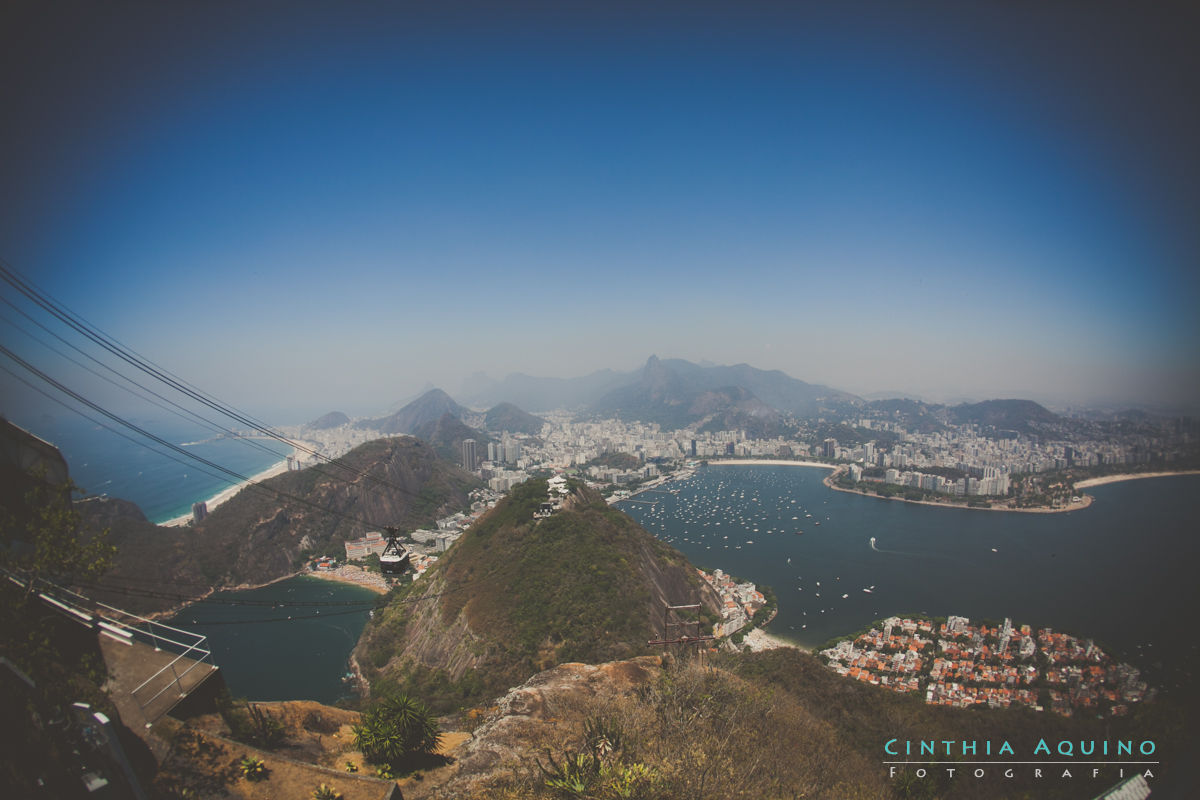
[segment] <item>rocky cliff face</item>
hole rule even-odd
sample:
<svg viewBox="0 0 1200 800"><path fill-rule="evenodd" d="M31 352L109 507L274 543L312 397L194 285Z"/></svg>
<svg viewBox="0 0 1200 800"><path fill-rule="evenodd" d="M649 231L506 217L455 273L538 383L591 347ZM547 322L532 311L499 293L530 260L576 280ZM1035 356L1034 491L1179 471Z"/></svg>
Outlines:
<svg viewBox="0 0 1200 800"><path fill-rule="evenodd" d="M647 653L647 641L665 633L666 606L700 602L709 621L719 616L720 600L679 553L664 545L589 490L580 487L562 501L562 507L547 519L533 516L546 494L545 482L532 481L521 486L467 532L435 568L379 614L365 632L355 653L369 680L378 687L399 687L420 692L435 708L446 709L474 702L527 678L532 673L566 661L601 661Z"/></svg>

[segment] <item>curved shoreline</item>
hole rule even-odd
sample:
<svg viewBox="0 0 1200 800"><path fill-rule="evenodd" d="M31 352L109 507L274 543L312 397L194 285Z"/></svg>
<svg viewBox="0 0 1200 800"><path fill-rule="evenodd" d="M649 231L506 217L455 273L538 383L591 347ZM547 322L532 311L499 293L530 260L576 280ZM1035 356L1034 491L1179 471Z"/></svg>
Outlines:
<svg viewBox="0 0 1200 800"><path fill-rule="evenodd" d="M734 465L775 465L817 467L829 469L836 471L842 468L838 465L822 462L775 459L733 459L713 460L709 459L707 463L711 466Z"/></svg>
<svg viewBox="0 0 1200 800"><path fill-rule="evenodd" d="M147 619L156 621L166 617L174 616L183 611L193 604L200 602L218 592L248 590L262 588L292 578L307 574L305 570L301 570L260 583L252 584L244 583L233 586L216 587L211 585L203 592L189 600L182 602L175 606L159 611L155 611L140 615Z"/></svg>
<svg viewBox="0 0 1200 800"><path fill-rule="evenodd" d="M1028 513L1063 513L1082 509L1091 505L1094 499L1091 495L1083 494L1080 501L1060 508L1026 508L970 506L966 504L921 500L912 500L900 497L887 497L837 486L832 481L846 471L846 466L819 462L773 459L731 459L718 461L709 461L708 465L773 465L817 467L833 470L821 481L828 489L871 498L944 508L1001 512ZM1193 474L1186 472L1180 473L1158 473L1142 475L1132 475L1125 478L1113 476L1107 479L1092 479L1097 481L1108 482L1139 477L1157 477L1166 475ZM1076 488L1099 484L1087 482L1078 482Z"/></svg>
<svg viewBox="0 0 1200 800"><path fill-rule="evenodd" d="M1131 473L1124 473L1090 478L1078 481L1074 484L1076 489L1084 488L1131 480L1188 475L1200 475L1200 470L1181 470L1183 471L1163 472Z"/></svg>
<svg viewBox="0 0 1200 800"><path fill-rule="evenodd" d="M864 492L833 485L832 480L841 473L835 472L825 478L822 482L831 490L848 493L863 497L943 508L983 511L1022 513L1037 513L1041 514L1056 513L1064 513L1082 509L1090 506L1095 499L1090 495L1084 494L1078 503L1073 502L1066 506L1058 508L1039 507L1031 508L996 507L971 506L966 504L923 500L915 500L899 497L885 497L868 492Z"/></svg>
<svg viewBox="0 0 1200 800"><path fill-rule="evenodd" d="M207 511L210 512L229 500L249 485L258 483L283 473L287 471L288 463L285 459L252 476L249 480L235 484L224 489L202 502L206 503ZM164 527L182 527L191 523L193 516L190 512L155 524Z"/></svg>

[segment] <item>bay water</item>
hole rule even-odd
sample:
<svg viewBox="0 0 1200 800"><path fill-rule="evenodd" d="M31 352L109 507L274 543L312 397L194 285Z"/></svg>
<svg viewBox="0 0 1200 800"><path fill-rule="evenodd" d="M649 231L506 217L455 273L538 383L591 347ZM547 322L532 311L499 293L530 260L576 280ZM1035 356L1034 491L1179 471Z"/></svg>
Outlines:
<svg viewBox="0 0 1200 800"><path fill-rule="evenodd" d="M259 588L217 593L207 600L190 605L165 623L207 636L215 663L222 671L231 695L257 701L284 700L310 700L330 704L353 695L351 685L344 681L351 652L360 635L377 595L361 587L308 576L296 576Z"/></svg>
<svg viewBox="0 0 1200 800"><path fill-rule="evenodd" d="M692 477L618 505L657 536L683 552L694 564L772 586L779 599L779 612L769 632L810 648L862 628L877 619L919 612L934 616L956 615L1048 627L1092 639L1115 655L1152 671L1172 667L1188 671L1197 662L1197 643L1188 634L1183 610L1200 607L1200 591L1194 572L1200 550L1194 527L1200 515L1200 476L1178 476L1120 482L1087 489L1096 499L1089 507L1061 513L1021 513L932 507L831 490L821 482L829 470L811 467L752 465L708 465Z"/></svg>

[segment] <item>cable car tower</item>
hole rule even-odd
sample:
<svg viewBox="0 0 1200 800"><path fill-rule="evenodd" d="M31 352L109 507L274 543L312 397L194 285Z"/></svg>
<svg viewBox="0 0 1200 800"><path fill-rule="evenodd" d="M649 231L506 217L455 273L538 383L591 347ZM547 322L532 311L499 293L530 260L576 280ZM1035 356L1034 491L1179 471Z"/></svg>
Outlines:
<svg viewBox="0 0 1200 800"><path fill-rule="evenodd" d="M388 537L387 543L380 557L381 572L385 575L399 575L404 573L409 567L410 550L405 545L399 542L399 536L397 527L385 527Z"/></svg>

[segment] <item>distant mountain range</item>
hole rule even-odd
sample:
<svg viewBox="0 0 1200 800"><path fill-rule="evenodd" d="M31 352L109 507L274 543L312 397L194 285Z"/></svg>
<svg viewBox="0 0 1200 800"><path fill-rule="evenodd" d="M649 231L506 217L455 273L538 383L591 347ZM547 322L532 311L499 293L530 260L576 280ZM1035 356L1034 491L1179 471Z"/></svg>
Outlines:
<svg viewBox="0 0 1200 800"><path fill-rule="evenodd" d="M477 443L480 460L485 458L487 444L496 440L488 431L498 434L504 432L538 434L546 421L530 414L511 403L500 403L483 414L472 411L456 402L441 389L432 388L394 413L384 417L361 420L354 425L361 429L378 431L384 434L405 434L414 436L430 444L441 457L454 463L461 463L462 441L473 438ZM319 427L318 423L336 418L335 413L326 415L308 426L314 428Z"/></svg>
<svg viewBox="0 0 1200 800"><path fill-rule="evenodd" d="M847 411L862 404L862 400L848 393L794 379L779 371L765 371L746 365L703 367L681 359L661 360L652 355L641 370L633 374L632 380L592 401L585 409L590 414L659 424L669 429L697 424L706 429L744 428L755 435L770 436L783 432L788 417L810 418L837 411Z"/></svg>
<svg viewBox="0 0 1200 800"><path fill-rule="evenodd" d="M951 425L976 424L985 430L1018 432L1023 434L1058 432L1072 428L1072 422L1029 400L1005 399L946 406L903 397L867 401L851 393L793 378L778 370L762 370L749 365L701 365L680 359L661 359L652 355L640 369L626 373L604 370L577 378L538 378L515 373L498 382L478 373L467 381L464 401L476 407L491 406L487 412L476 412L454 400L442 389L432 388L391 415L357 422L356 426L389 434L412 434L431 442L442 455L457 461L458 448L464 437L489 442L488 432L539 434L545 421L524 409L573 408L579 416L654 423L671 430L694 426L698 431L744 430L750 438L766 438L790 434L821 420L846 422L853 426L861 415L901 423L927 432ZM335 424L343 417L335 412L310 425Z"/></svg>
<svg viewBox="0 0 1200 800"><path fill-rule="evenodd" d="M846 411L864 402L852 394L798 380L778 370L766 371L744 364L729 366L700 365L681 359L661 359L652 355L640 369L630 372L600 371L578 378L538 378L516 373L498 381L476 374L464 386L464 400L476 406L512 403L537 411L571 407L584 415L656 423L671 429L694 425L710 429L740 428L755 436L772 436L787 430L789 417L808 418L840 410Z"/></svg>
<svg viewBox="0 0 1200 800"><path fill-rule="evenodd" d="M478 372L463 383L463 401L476 407L490 407L503 402L509 402L534 413L562 409L574 409L583 407L608 392L629 382L634 373L623 373L605 369L578 378L554 378L534 377L519 373L511 374L499 382Z"/></svg>

